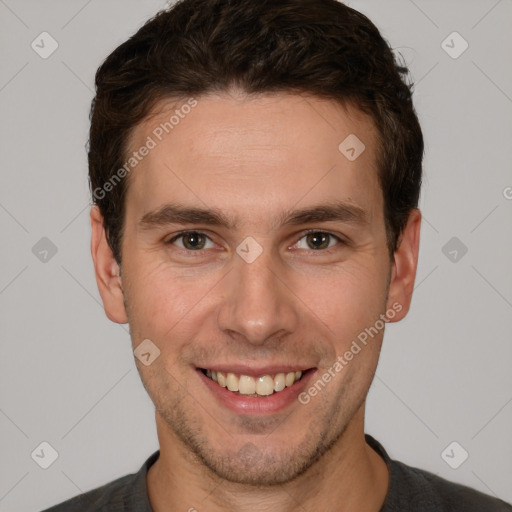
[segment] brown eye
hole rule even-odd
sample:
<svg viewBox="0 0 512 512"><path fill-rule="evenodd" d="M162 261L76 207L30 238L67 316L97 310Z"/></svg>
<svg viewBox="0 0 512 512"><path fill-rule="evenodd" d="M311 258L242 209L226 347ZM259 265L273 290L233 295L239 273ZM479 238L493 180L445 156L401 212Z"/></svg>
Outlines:
<svg viewBox="0 0 512 512"><path fill-rule="evenodd" d="M203 249L205 244L205 237L199 233L189 233L183 236L183 240L184 246L188 249Z"/></svg>
<svg viewBox="0 0 512 512"><path fill-rule="evenodd" d="M211 239L202 233L198 232L187 232L178 235L169 241L170 244L174 244L183 249L191 251L196 251L201 250L206 248L206 244Z"/></svg>
<svg viewBox="0 0 512 512"><path fill-rule="evenodd" d="M318 251L328 249L334 246L342 240L334 235L330 233L321 231L311 231L307 233L297 242L296 247L300 249L313 249L314 251Z"/></svg>
<svg viewBox="0 0 512 512"><path fill-rule="evenodd" d="M306 236L307 243L309 247L316 250L319 249L326 249L329 245L329 239L330 235L322 232L316 233L311 233Z"/></svg>

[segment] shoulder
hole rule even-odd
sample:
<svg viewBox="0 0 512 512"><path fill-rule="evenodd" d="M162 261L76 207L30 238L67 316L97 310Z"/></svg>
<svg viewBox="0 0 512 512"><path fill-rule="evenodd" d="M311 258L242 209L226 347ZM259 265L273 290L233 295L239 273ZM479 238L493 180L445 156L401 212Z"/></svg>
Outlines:
<svg viewBox="0 0 512 512"><path fill-rule="evenodd" d="M84 511L97 512L109 510L123 510L123 504L125 500L126 490L133 485L135 474L130 474L115 480L111 482L69 499L42 512L63 512Z"/></svg>
<svg viewBox="0 0 512 512"><path fill-rule="evenodd" d="M370 436L366 434L366 441L385 461L388 467L390 478L388 492L381 512L392 512L406 510L413 512L512 512L512 505L496 498L487 495L463 485L449 481L425 470L409 466L399 461L392 460L382 446Z"/></svg>
<svg viewBox="0 0 512 512"><path fill-rule="evenodd" d="M390 470L395 481L393 486L398 500L409 502L410 506L409 510L419 511L474 512L478 511L495 512L512 512L512 505L463 485L452 482L424 470L412 467L397 461L391 461Z"/></svg>
<svg viewBox="0 0 512 512"><path fill-rule="evenodd" d="M74 497L43 511L44 512L109 512L117 511L129 512L133 511L142 512L152 512L148 497L146 479L148 469L157 459L159 455L159 450L148 458L137 473L126 475L87 492Z"/></svg>

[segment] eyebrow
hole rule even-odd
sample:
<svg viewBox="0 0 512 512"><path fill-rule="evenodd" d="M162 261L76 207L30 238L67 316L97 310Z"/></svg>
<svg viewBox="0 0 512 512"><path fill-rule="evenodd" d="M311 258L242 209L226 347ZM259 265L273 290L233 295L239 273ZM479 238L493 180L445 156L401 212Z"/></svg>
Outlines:
<svg viewBox="0 0 512 512"><path fill-rule="evenodd" d="M232 231L237 228L238 224L234 218L229 216L217 209L207 209L195 207L190 207L175 203L170 203L164 205L156 210L145 214L139 221L140 227L145 230L162 227L173 224L183 225L190 224L200 224L225 228ZM357 205L343 202L336 202L290 211L281 212L272 223L272 228L283 226L333 221L363 225L369 222L367 212Z"/></svg>

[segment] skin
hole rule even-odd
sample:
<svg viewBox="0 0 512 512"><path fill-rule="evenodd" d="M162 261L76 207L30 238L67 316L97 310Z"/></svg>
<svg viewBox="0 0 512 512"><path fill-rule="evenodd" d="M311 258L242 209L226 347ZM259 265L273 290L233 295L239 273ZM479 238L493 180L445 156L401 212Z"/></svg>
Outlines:
<svg viewBox="0 0 512 512"><path fill-rule="evenodd" d="M371 119L354 107L306 95L277 94L252 97L235 92L198 97L198 104L137 166L129 178L122 249L122 273L107 243L98 207L91 208L92 249L97 281L107 315L113 322L129 323L134 348L148 338L160 349L160 356L147 367L135 359L144 385L155 405L160 456L146 477L153 510L256 511L329 510L335 502L338 510L379 511L385 499L390 476L383 460L364 441L364 404L379 359L383 329L306 405L295 402L274 414L248 416L232 412L212 396L195 371L213 364L296 364L298 368L316 368L315 382L366 328L374 325L379 316L398 303L402 308L391 321L400 321L409 310L418 259L420 212L413 210L392 260L386 245L382 192L377 181L375 128ZM237 220L234 229L193 222L145 228L139 223L143 216L167 203L177 201L185 205L219 210ZM278 222L282 212L330 203L339 200L363 210L366 222L325 221L286 226ZM131 149L140 148L157 125L166 120L181 103L166 101L131 133ZM356 134L367 148L355 161L349 161L337 148L349 134ZM250 265L236 253L237 246L250 235L264 250ZM208 237L202 251L194 250L190 238L168 242L182 230L197 230ZM304 230L333 234L319 250Z"/></svg>

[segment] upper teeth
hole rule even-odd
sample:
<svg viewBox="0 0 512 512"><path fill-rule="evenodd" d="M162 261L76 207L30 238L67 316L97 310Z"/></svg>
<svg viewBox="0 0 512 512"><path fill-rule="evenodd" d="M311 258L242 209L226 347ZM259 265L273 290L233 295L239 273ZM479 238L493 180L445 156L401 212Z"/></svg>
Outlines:
<svg viewBox="0 0 512 512"><path fill-rule="evenodd" d="M267 396L277 392L282 391L285 387L289 387L302 377L302 371L298 371L285 373L279 373L274 376L268 375L263 375L256 378L251 376L243 375L238 376L231 372L226 373L218 371L206 370L206 375L216 382L221 386L226 388L231 391L246 395L256 394L262 396Z"/></svg>

